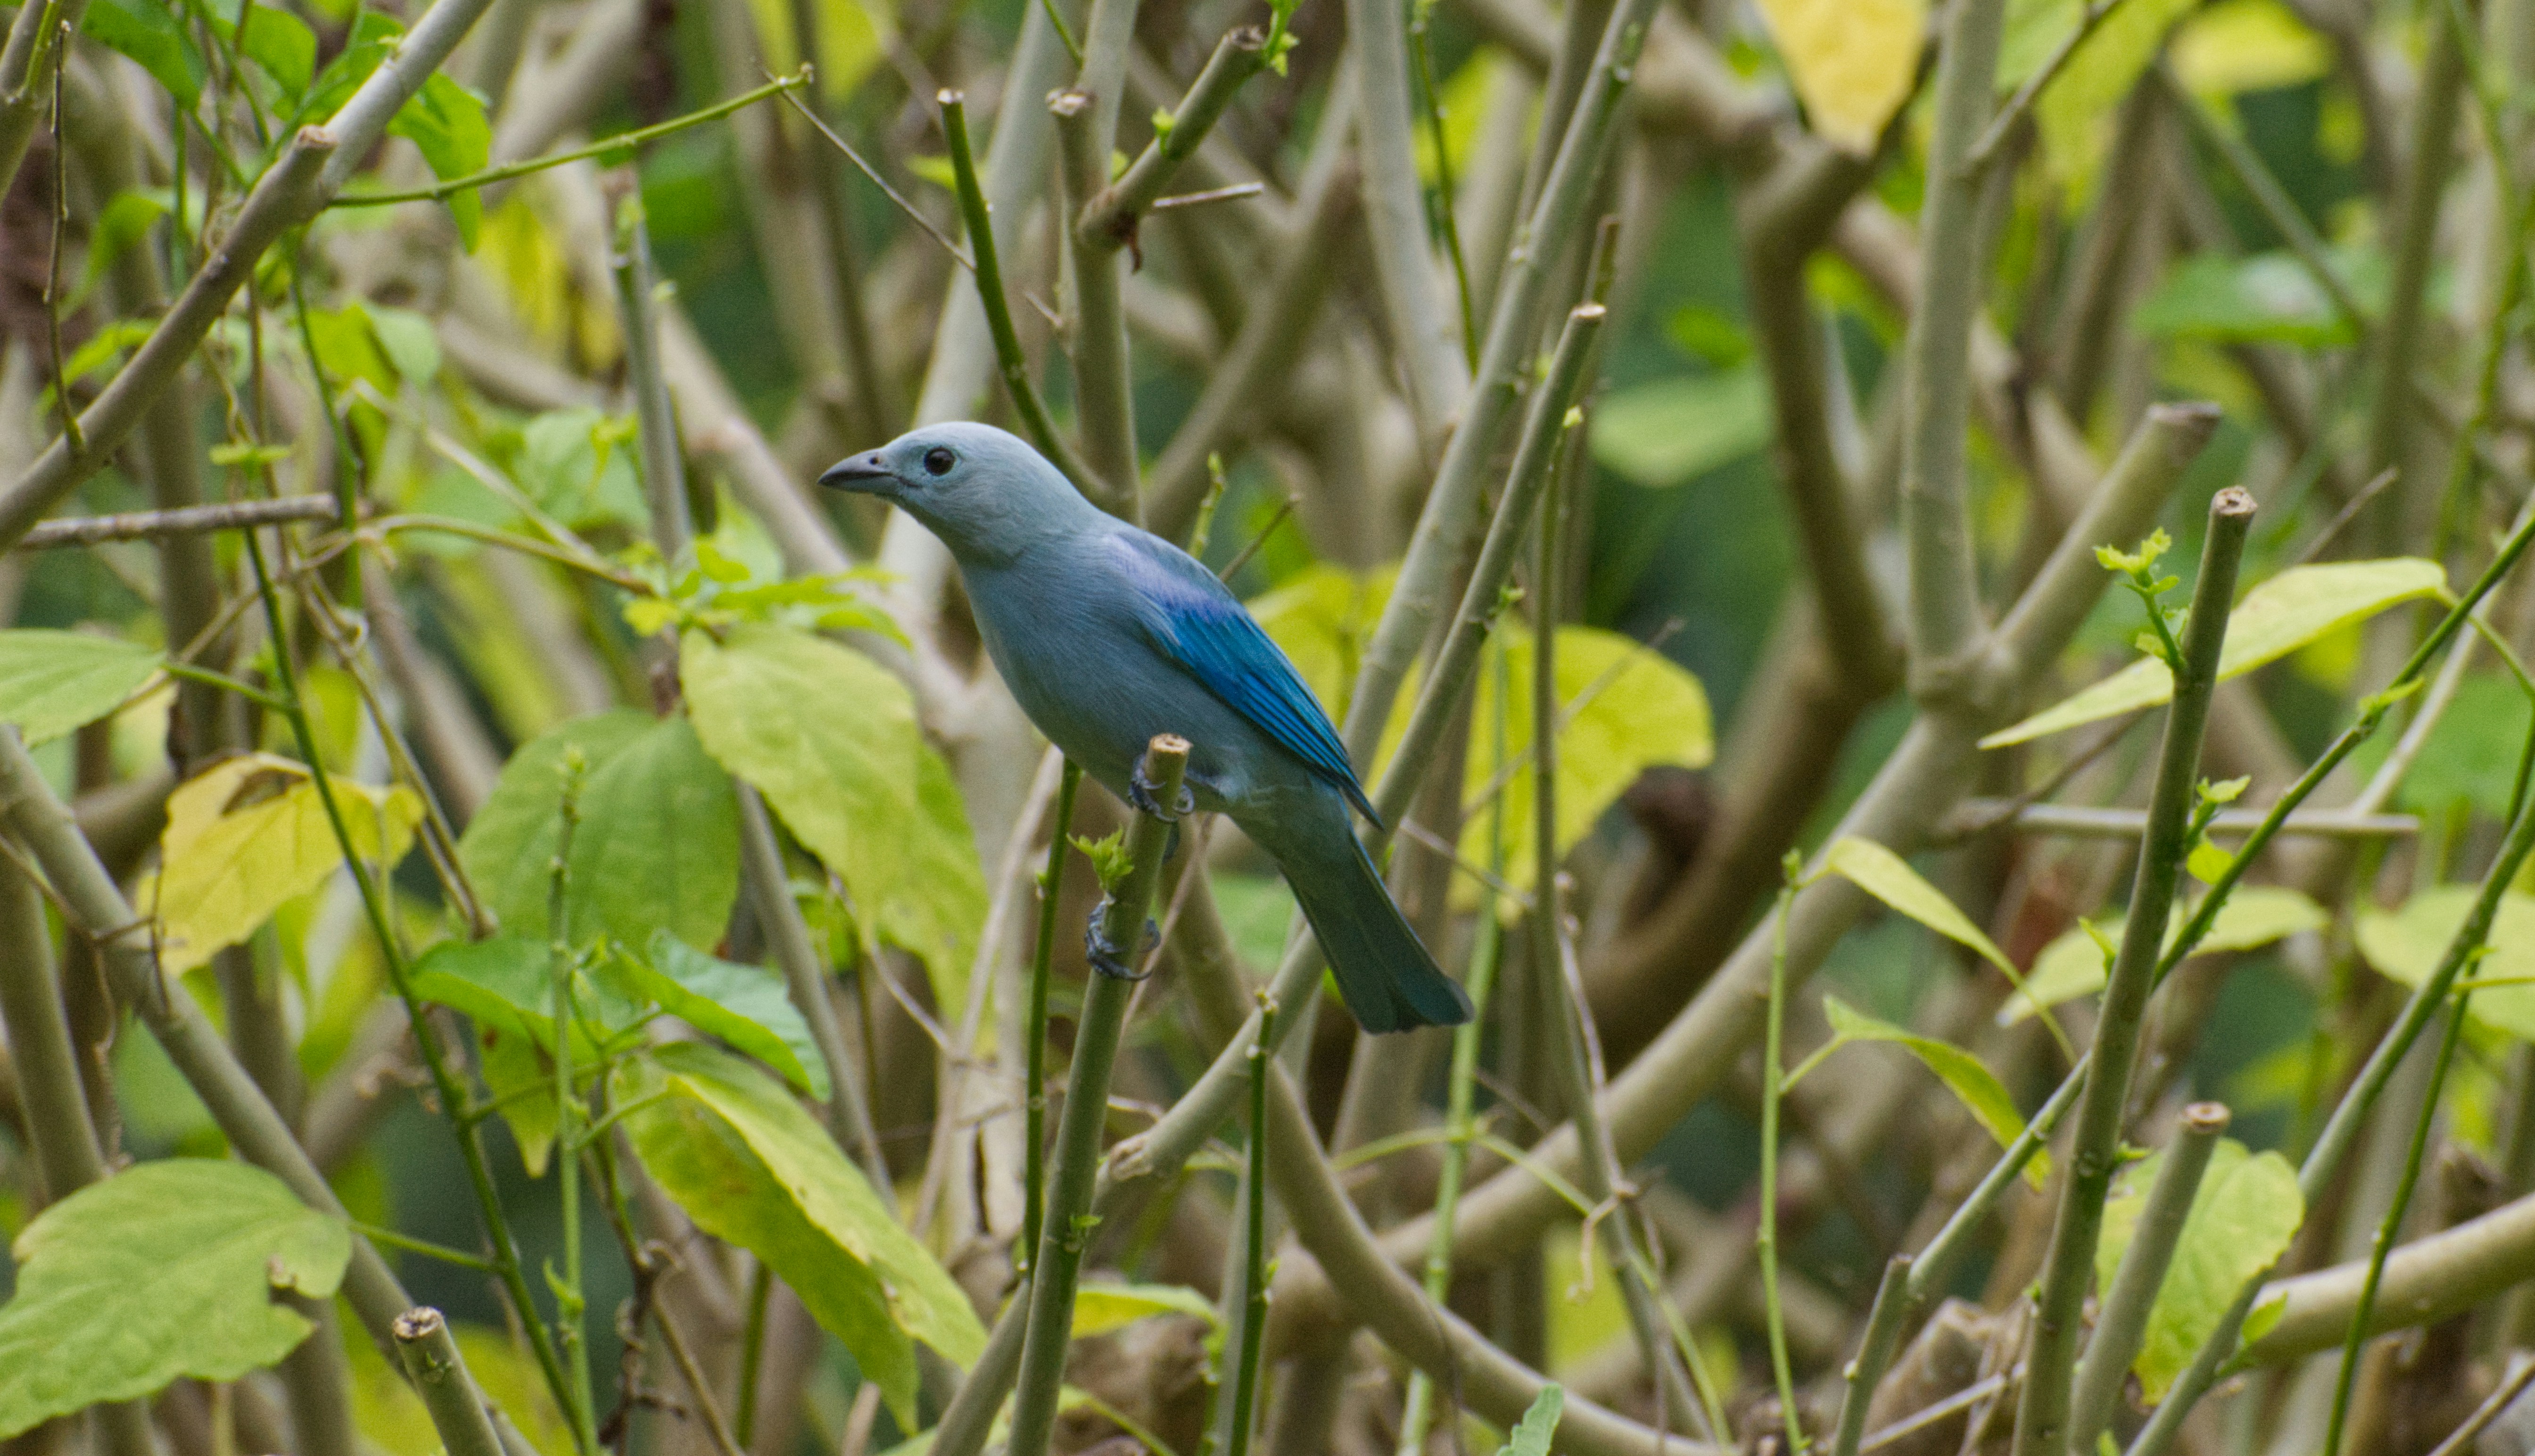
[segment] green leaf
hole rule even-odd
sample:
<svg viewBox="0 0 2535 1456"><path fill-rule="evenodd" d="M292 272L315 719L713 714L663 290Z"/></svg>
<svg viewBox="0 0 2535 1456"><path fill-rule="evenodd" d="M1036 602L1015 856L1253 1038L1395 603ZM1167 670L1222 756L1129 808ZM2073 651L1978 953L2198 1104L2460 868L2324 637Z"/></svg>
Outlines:
<svg viewBox="0 0 2535 1456"><path fill-rule="evenodd" d="M342 863L343 851L318 787L305 764L266 753L224 758L178 787L168 798L166 826L160 840L160 869L154 885L145 888L139 903L155 907L161 968L173 974L207 963L217 950L243 940L286 902L319 887ZM381 790L336 778L331 783L352 849L368 867L392 867L402 858L424 810L418 796L402 786Z"/></svg>
<svg viewBox="0 0 2535 1456"><path fill-rule="evenodd" d="M158 651L117 638L88 633L35 629L0 631L0 721L17 724L30 747L56 739L118 708L157 671L163 656Z"/></svg>
<svg viewBox="0 0 2535 1456"><path fill-rule="evenodd" d="M256 4L239 38L240 50L279 86L285 97L294 99L310 86L314 77L317 45L314 33L298 17L273 3Z"/></svg>
<svg viewBox="0 0 2535 1456"><path fill-rule="evenodd" d="M732 773L757 787L796 838L841 880L858 912L878 934L925 959L941 1013L954 1020L961 1013L969 962L985 907L982 873L950 773L920 741L911 698L902 683L868 657L799 630L743 622L720 638L692 629L682 638L681 671L690 713L706 748Z"/></svg>
<svg viewBox="0 0 2535 1456"><path fill-rule="evenodd" d="M621 952L613 964L633 978L634 988L700 1031L719 1039L774 1068L792 1084L823 1103L832 1092L829 1074L806 1021L790 1000L782 977L764 968L730 962L697 951L667 932L655 932L646 959Z"/></svg>
<svg viewBox="0 0 2535 1456"><path fill-rule="evenodd" d="M1560 1385L1546 1384L1510 1435L1508 1444L1500 1451L1499 1456L1548 1456L1555 1431L1563 1413L1564 1391Z"/></svg>
<svg viewBox="0 0 2535 1456"><path fill-rule="evenodd" d="M2149 1404L2161 1401L2247 1283L2271 1265L2287 1247L2303 1220L2304 1208L2294 1168L2276 1151L2254 1155L2234 1139L2221 1139L2213 1153L2150 1314L2142 1347L2133 1366ZM2121 1189L2106 1205L2103 1232L2096 1250L2098 1284L2106 1287L2132 1240L2162 1153L2128 1167Z"/></svg>
<svg viewBox="0 0 2535 1456"><path fill-rule="evenodd" d="M517 751L460 841L461 861L508 933L533 939L547 935L548 871L558 843L562 767L567 751L579 748L587 764L580 802L582 821L574 837L568 906L577 940L603 932L628 944L648 945L653 931L665 929L690 943L718 944L738 889L738 809L727 777L703 748L685 718L654 719L638 709L617 709L565 722Z"/></svg>
<svg viewBox="0 0 2535 1456"><path fill-rule="evenodd" d="M163 188L128 189L114 194L93 221L81 280L65 303L65 312L82 306L117 259L146 239L150 229L170 211L172 194Z"/></svg>
<svg viewBox="0 0 2535 1456"><path fill-rule="evenodd" d="M341 50L323 69L292 119L331 116L394 49L403 31L401 21L374 8L362 7L355 9L352 26Z"/></svg>
<svg viewBox="0 0 2535 1456"><path fill-rule="evenodd" d="M775 1083L737 1058L700 1045L682 1043L625 1062L614 1078L613 1105L628 1109L624 1124L647 1170L706 1232L752 1250L800 1296L818 1322L842 1342L865 1375L879 1384L902 1429L913 1429L918 1377L913 1344L920 1341L959 1366L971 1365L984 1349L986 1332L958 1285L897 1221L892 1204L843 1157L828 1134Z"/></svg>
<svg viewBox="0 0 2535 1456"><path fill-rule="evenodd" d="M2304 265L2292 253L2272 252L2240 259L2205 253L2184 260L2132 314L2132 330L2144 336L2190 338L2220 343L2281 343L2303 348L2341 347L2351 341L2351 328Z"/></svg>
<svg viewBox="0 0 2535 1456"><path fill-rule="evenodd" d="M135 61L189 110L197 106L207 73L204 58L180 23L174 6L150 0L92 0L82 19L80 29L88 36Z"/></svg>
<svg viewBox="0 0 2535 1456"><path fill-rule="evenodd" d="M2006 1088L1982 1062L1967 1051L1860 1012L1831 995L1824 997L1824 1007L1836 1043L1877 1042L1899 1045L1914 1055L1954 1093L1971 1115L2005 1148L2023 1132L2026 1122ZM2037 1151L2023 1171L2028 1183L2038 1189L2046 1183L2051 1162L2047 1151Z"/></svg>
<svg viewBox="0 0 2535 1456"><path fill-rule="evenodd" d="M273 1175L237 1162L181 1159L143 1164L65 1197L30 1223L12 1245L19 1267L15 1298L0 1309L0 1438L93 1404L143 1398L181 1378L227 1381L281 1360L311 1332L312 1323L276 1297L280 1290L322 1300L334 1295L351 1251L344 1226L305 1206Z"/></svg>
<svg viewBox="0 0 2535 1456"><path fill-rule="evenodd" d="M1221 1317L1213 1303L1195 1290L1181 1285L1142 1284L1119 1284L1088 1282L1079 1288L1071 1328L1072 1338L1081 1339L1110 1332L1145 1318L1172 1313L1198 1316L1213 1326Z"/></svg>
<svg viewBox="0 0 2535 1456"><path fill-rule="evenodd" d="M1592 414L1590 442L1594 460L1633 484L1652 490L1676 486L1765 449L1773 428L1766 379L1757 367L1747 366L1728 372L1669 378L1620 389L1599 404Z"/></svg>
<svg viewBox="0 0 2535 1456"><path fill-rule="evenodd" d="M553 1068L528 1036L476 1021L480 1071L488 1095L512 1134L526 1172L532 1178L543 1179L560 1126L559 1106L553 1094Z"/></svg>
<svg viewBox="0 0 2535 1456"><path fill-rule="evenodd" d="M2329 915L2314 901L2300 892L2274 886L2241 885L2232 892L2195 951L2195 956L2255 949L2302 932L2320 930L2329 924ZM2103 950L2081 927L2058 936L2039 953L2021 991L2009 997L1997 1013L1998 1024L2012 1025L2047 1007L2101 991L2107 978ZM2166 945L2170 948L2185 923L2187 911L2178 906L2171 914ZM2117 943L2124 921L2116 916L2098 927L2098 932Z"/></svg>
<svg viewBox="0 0 2535 1456"><path fill-rule="evenodd" d="M443 357L435 329L425 316L410 310L370 303L365 308L374 337L391 364L405 381L417 385L427 385L437 376Z"/></svg>
<svg viewBox="0 0 2535 1456"><path fill-rule="evenodd" d="M489 162L491 131L483 99L443 72L434 72L390 122L388 133L412 140L437 177L446 182L482 170ZM464 190L451 194L446 200L465 252L474 251L481 219L481 199L474 190Z"/></svg>
<svg viewBox="0 0 2535 1456"><path fill-rule="evenodd" d="M2132 90L2164 41L2166 31L2197 4L2197 0L2130 0L2113 7L2038 99L2034 112L2053 172L2066 179L2088 173L2105 142L2113 109ZM2069 6L2073 30L2075 5Z"/></svg>
<svg viewBox="0 0 2535 1456"><path fill-rule="evenodd" d="M1874 841L1855 836L1843 836L1824 852L1824 870L1845 877L1879 901L1935 932L1967 946L2014 979L2014 968L1998 946L1939 889L1923 879L1896 854Z"/></svg>
<svg viewBox="0 0 2535 1456"><path fill-rule="evenodd" d="M2218 675L2223 681L2268 664L2342 628L2411 599L2447 596L2443 570L2435 563L2414 557L2294 567L2254 587L2231 614ZM2118 714L2160 705L2172 699L2172 676L2163 661L2146 657L2056 705L1979 741L1984 750L2027 741Z"/></svg>
<svg viewBox="0 0 2535 1456"><path fill-rule="evenodd" d="M633 455L615 447L625 420L593 407L576 407L539 413L525 425L517 457L511 463L519 484L541 509L577 528L616 523L648 530L649 516Z"/></svg>
<svg viewBox="0 0 2535 1456"><path fill-rule="evenodd" d="M2394 912L2364 908L2357 917L2354 936L2360 952L2377 971L2415 990L2427 981L2464 922L2479 891L2472 885L2443 885L2414 895ZM2477 980L2518 982L2474 992L2467 1004L2472 1018L2522 1040L2535 1042L2535 984L2524 983L2535 978L2535 897L2513 889L2505 892L2493 922L2489 950L2471 972Z"/></svg>

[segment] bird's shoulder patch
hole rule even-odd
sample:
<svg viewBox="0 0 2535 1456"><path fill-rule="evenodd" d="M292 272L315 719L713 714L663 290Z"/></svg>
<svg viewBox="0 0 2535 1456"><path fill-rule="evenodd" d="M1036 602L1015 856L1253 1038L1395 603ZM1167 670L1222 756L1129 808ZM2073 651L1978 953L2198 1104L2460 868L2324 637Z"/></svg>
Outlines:
<svg viewBox="0 0 2535 1456"><path fill-rule="evenodd" d="M1217 697L1344 793L1370 819L1380 821L1356 777L1336 729L1289 660L1237 599L1203 566L1166 543L1141 533L1122 532L1112 538L1138 582L1140 615L1154 644Z"/></svg>

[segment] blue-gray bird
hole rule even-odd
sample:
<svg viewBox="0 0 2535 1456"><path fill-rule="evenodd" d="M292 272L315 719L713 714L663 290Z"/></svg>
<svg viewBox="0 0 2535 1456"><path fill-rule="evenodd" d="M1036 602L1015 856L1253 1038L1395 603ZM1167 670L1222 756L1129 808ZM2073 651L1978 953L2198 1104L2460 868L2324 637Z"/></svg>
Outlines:
<svg viewBox="0 0 2535 1456"><path fill-rule="evenodd" d="M1152 736L1173 732L1193 744L1182 804L1156 810L1172 815L1191 807L1228 814L1282 869L1359 1024L1372 1033L1465 1022L1473 1012L1465 994L1442 972L1404 920L1352 830L1349 806L1379 821L1328 718L1287 658L1209 571L1177 547L1097 509L1028 444L990 425L953 422L914 430L880 450L847 457L820 476L821 484L888 499L930 528L952 552L989 654L1019 702L1044 735L1096 780L1139 807L1156 808L1139 780L1141 758ZM1094 944L1094 964L1114 975L1125 969L1116 948Z"/></svg>

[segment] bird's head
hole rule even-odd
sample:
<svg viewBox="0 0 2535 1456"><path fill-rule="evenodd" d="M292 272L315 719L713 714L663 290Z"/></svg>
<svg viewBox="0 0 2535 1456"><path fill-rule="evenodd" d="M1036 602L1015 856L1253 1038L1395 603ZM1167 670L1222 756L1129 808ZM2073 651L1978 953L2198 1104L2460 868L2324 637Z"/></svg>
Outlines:
<svg viewBox="0 0 2535 1456"><path fill-rule="evenodd" d="M877 450L848 456L819 476L821 486L885 498L917 517L963 560L1009 558L1038 534L1067 528L1084 514L1098 515L1064 476L1026 442L992 426L967 421L921 427Z"/></svg>

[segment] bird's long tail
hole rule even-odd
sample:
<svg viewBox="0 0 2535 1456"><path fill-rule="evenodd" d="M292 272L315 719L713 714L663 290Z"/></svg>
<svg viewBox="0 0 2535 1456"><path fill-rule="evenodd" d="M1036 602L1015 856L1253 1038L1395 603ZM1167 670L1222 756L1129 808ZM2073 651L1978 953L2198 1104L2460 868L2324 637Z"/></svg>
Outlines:
<svg viewBox="0 0 2535 1456"><path fill-rule="evenodd" d="M1342 830L1334 835L1313 835L1309 845L1289 846L1279 858L1346 1001L1347 1007L1366 1031L1380 1033L1467 1022L1473 1007L1460 987L1443 972L1394 904L1379 875L1353 834Z"/></svg>

